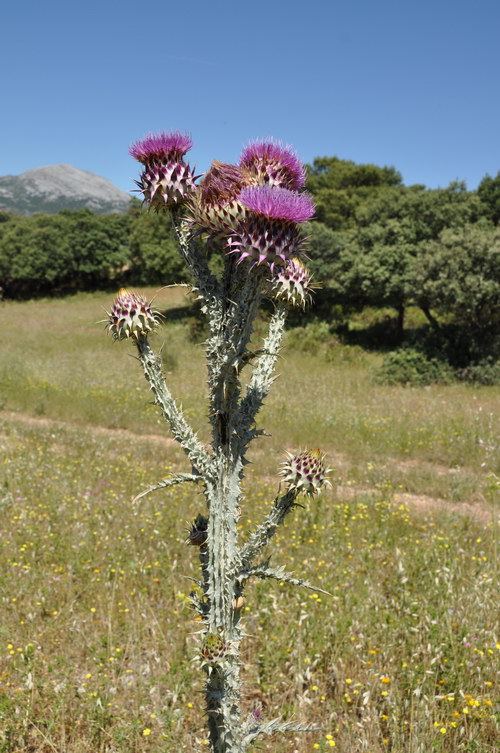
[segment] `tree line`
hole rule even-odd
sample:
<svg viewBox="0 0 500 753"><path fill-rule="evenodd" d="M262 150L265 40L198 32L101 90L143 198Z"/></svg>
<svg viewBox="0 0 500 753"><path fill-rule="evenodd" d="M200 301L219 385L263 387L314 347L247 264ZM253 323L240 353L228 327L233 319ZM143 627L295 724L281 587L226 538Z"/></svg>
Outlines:
<svg viewBox="0 0 500 753"><path fill-rule="evenodd" d="M429 324L429 339L436 343L436 350L448 349L449 360L461 366L488 356L498 357L500 321L500 173L494 178L486 175L476 191L468 191L463 183L456 182L443 189L428 189L420 185L403 187L400 174L392 168L363 165L331 158L319 158L310 167L308 185L316 200L318 221L311 226L312 266L318 279L325 280L327 297L331 303L341 304L345 314L367 307L392 307L397 313L398 339L402 339L406 312L409 306L419 306Z"/></svg>
<svg viewBox="0 0 500 753"><path fill-rule="evenodd" d="M185 275L176 247L169 216L143 211L138 200L131 200L130 210L124 214L97 215L86 209L73 211L63 210L54 215L38 214L28 217L22 217L0 210L0 287L4 298L25 298L66 293L81 290L92 290L126 284L144 285L161 283Z"/></svg>
<svg viewBox="0 0 500 753"><path fill-rule="evenodd" d="M484 177L476 191L469 191L463 183L455 182L445 188L429 189L422 185L404 186L399 172L392 167L360 164L334 157L322 157L309 164L307 187L316 201L316 220L309 226L310 264L316 279L322 283L320 315L329 319L332 309L341 307L343 319L367 306L394 308L399 338L403 336L407 307L418 306L428 320L430 333L437 341L447 331L447 346L466 363L488 356L498 357L500 321L500 174ZM62 211L53 215L18 216L0 211L0 291L4 298L21 298L122 285L151 285L185 281L185 273L177 249L168 216L144 211L137 200L132 200L127 214L95 215L88 210Z"/></svg>

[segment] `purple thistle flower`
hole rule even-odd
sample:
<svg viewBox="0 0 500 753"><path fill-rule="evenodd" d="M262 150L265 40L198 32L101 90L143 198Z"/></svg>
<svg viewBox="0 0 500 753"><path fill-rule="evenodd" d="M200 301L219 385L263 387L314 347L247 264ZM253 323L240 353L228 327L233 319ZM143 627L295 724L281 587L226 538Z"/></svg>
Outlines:
<svg viewBox="0 0 500 753"><path fill-rule="evenodd" d="M270 219L298 223L307 222L313 216L315 207L309 194L305 193L300 194L290 190L266 185L244 187L238 198L241 203L253 211Z"/></svg>
<svg viewBox="0 0 500 753"><path fill-rule="evenodd" d="M290 145L284 146L281 142L270 139L252 142L245 147L240 158L240 166L247 169L252 173L256 173L261 182L288 188L292 190L298 190L304 186L306 179L306 169Z"/></svg>
<svg viewBox="0 0 500 753"><path fill-rule="evenodd" d="M251 711L251 715L254 721L258 722L262 721L264 717L263 713L262 708L258 707L254 707Z"/></svg>
<svg viewBox="0 0 500 753"><path fill-rule="evenodd" d="M159 134L150 134L145 138L134 143L129 150L130 155L142 163L145 164L155 159L164 161L175 160L181 160L184 155L193 145L192 137L188 134L183 134L179 131L174 131L170 132L163 132Z"/></svg>
<svg viewBox="0 0 500 753"><path fill-rule="evenodd" d="M138 141L130 147L129 153L145 166L137 184L145 202L159 210L170 209L175 210L184 203L186 199L195 189L195 178L189 165L183 161L183 157L187 150L191 148L193 142L190 136L179 131L174 131L157 134L149 134L145 139Z"/></svg>

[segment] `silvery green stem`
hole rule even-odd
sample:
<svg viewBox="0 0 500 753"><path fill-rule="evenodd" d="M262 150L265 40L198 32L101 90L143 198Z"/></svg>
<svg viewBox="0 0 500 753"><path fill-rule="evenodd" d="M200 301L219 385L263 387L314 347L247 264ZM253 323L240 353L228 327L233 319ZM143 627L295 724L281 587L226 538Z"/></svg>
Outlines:
<svg viewBox="0 0 500 753"><path fill-rule="evenodd" d="M195 247L193 241L193 236L190 223L186 220L174 215L172 219L175 232L181 255L191 271L195 280L197 289L204 302L209 306L209 310L219 305L222 298L222 294L220 282L210 270L205 256L199 253Z"/></svg>
<svg viewBox="0 0 500 753"><path fill-rule="evenodd" d="M240 413L241 417L241 433L240 437L241 443L244 447L254 437L251 428L254 423L256 416L268 394L274 380L274 369L282 341L287 313L286 307L278 303L270 321L268 334L263 347L263 352L255 366L244 398L241 403Z"/></svg>
<svg viewBox="0 0 500 753"><path fill-rule="evenodd" d="M160 359L156 358L145 335L135 337L139 356L147 380L175 438L188 456L193 468L193 473L182 473L154 484L138 495L137 499L152 491L188 481L202 481L208 509L206 536L199 548L201 578L194 580L198 589L191 594L191 603L200 616L204 630L201 656L206 676L205 698L211 753L244 753L257 736L290 730L311 731L314 727L275 720L264 722L254 719L242 722L240 709L240 646L242 634L240 626L241 596L250 577L275 578L291 584L314 588L311 584L286 572L282 567L270 568L269 561L253 566L254 559L270 541L279 526L296 504L297 489L293 488L277 496L269 513L243 546L238 546L237 531L245 456L250 441L261 432L254 427L256 417L273 383L273 374L284 331L286 308L278 304L270 320L268 334L260 351L252 353L249 348L255 320L269 271L266 267L238 264L234 256L226 254L223 278L219 281L210 270L205 257L193 241L191 224L174 214L173 220L181 253L193 274L196 290L209 323L210 333L206 346L208 372L209 414L212 435L210 452L203 446L177 406L163 378ZM241 370L258 355L246 391L242 397Z"/></svg>
<svg viewBox="0 0 500 753"><path fill-rule="evenodd" d="M193 474L181 473L174 477L164 479L157 483L150 486L142 492L137 495L132 501L135 503L140 499L150 493L159 489L168 487L189 481L193 482L197 482L201 480L202 476Z"/></svg>
<svg viewBox="0 0 500 753"><path fill-rule="evenodd" d="M251 535L246 543L241 549L239 556L240 566L240 571L244 571L250 567L254 559L269 542L274 535L279 525L282 524L285 518L296 505L295 500L297 494L297 490L291 489L281 496L276 497L272 507L265 519L255 530Z"/></svg>
<svg viewBox="0 0 500 753"><path fill-rule="evenodd" d="M226 263L224 282L225 297L222 303L223 314L218 321L214 315L211 325L212 335L207 344L210 407L212 428L212 446L216 471L213 482L208 483L206 493L210 511L207 542L207 566L206 595L209 606L206 622L208 634L222 636L228 648L227 655L207 668L206 705L212 749L215 753L244 753L241 744L241 724L239 707L240 685L239 675L240 665L239 651L241 636L239 625L240 611L233 606L241 590L237 580L237 562L238 558L237 533L243 464L238 445L238 402L241 390L239 377L240 365L245 359L260 299L263 274L259 269L252 275L246 273L229 258Z"/></svg>
<svg viewBox="0 0 500 753"><path fill-rule="evenodd" d="M282 722L278 719L259 724L253 720L249 720L245 727L245 733L242 742L245 751L249 745L258 737L262 735L272 735L278 732L289 732L293 731L308 732L318 731L322 729L314 725L303 724L299 724L291 722Z"/></svg>
<svg viewBox="0 0 500 753"><path fill-rule="evenodd" d="M160 406L163 413L170 426L173 435L188 456L198 475L209 475L212 462L210 457L185 419L181 411L176 404L166 385L162 374L160 361L155 355L150 346L146 336L140 335L136 340L140 360L143 367L145 376L154 394L156 403Z"/></svg>
<svg viewBox="0 0 500 753"><path fill-rule="evenodd" d="M263 579L269 578L288 583L292 585L301 586L313 591L330 595L328 592L311 584L307 580L300 578L296 578L293 574L286 572L282 566L275 568L270 568L269 560L261 564L239 572L239 578L240 584L254 576Z"/></svg>

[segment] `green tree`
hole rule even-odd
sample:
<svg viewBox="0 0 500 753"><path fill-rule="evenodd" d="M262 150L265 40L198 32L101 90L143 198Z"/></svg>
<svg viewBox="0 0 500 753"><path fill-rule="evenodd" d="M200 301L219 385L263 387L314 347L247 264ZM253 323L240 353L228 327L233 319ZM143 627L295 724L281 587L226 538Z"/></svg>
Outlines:
<svg viewBox="0 0 500 753"><path fill-rule="evenodd" d="M32 217L12 217L0 223L0 284L4 295L11 297L24 297L54 292L61 289L93 289L110 283L128 262L128 228L132 218L126 215L94 215L89 210L69 211L65 210L55 215L38 214Z"/></svg>
<svg viewBox="0 0 500 753"><path fill-rule="evenodd" d="M410 276L416 302L423 308L431 308L438 312L442 321L446 323L443 328L436 320L433 327L437 330L443 329L443 338L449 338L451 334L456 345L450 357L460 365L492 355L500 355L500 228L483 221L473 225L467 224L462 227L444 229L437 241L431 241L413 261Z"/></svg>
<svg viewBox="0 0 500 753"><path fill-rule="evenodd" d="M131 281L137 284L168 284L187 281L185 267L179 254L169 214L142 210L134 218L130 233L130 275Z"/></svg>
<svg viewBox="0 0 500 753"><path fill-rule="evenodd" d="M351 298L361 304L376 306L391 306L397 310L399 334L402 335L406 307L415 301L414 283L410 274L414 260L425 251L429 243L438 239L441 232L448 227L458 228L467 223L475 222L481 215L481 202L475 194L468 192L463 184L452 184L447 189L429 190L421 187L405 188L387 187L378 196L360 206L356 214L357 225L349 241L341 252L338 262L339 274L336 285L345 299ZM434 318L429 307L421 303L424 312L431 322Z"/></svg>
<svg viewBox="0 0 500 753"><path fill-rule="evenodd" d="M69 225L66 239L69 247L72 259L72 283L79 288L94 289L106 284L114 277L121 274L129 259L128 238L128 232L131 219L127 214L96 215L88 210L80 210L73 212L64 212L60 213L68 218Z"/></svg>
<svg viewBox="0 0 500 753"><path fill-rule="evenodd" d="M384 186L401 186L401 176L393 167L381 167L369 164L357 164L348 160L342 160L336 157L322 157L314 160L312 165L308 166L307 188L313 195L317 204L316 215L317 219L333 230L340 230L356 226L356 212L359 206L376 195Z"/></svg>
<svg viewBox="0 0 500 753"><path fill-rule="evenodd" d="M60 216L38 215L32 218L18 218L4 224L5 229L0 238L0 278L4 294L8 296L29 296L43 293L60 284L72 272L72 260L67 241L68 219Z"/></svg>
<svg viewBox="0 0 500 753"><path fill-rule="evenodd" d="M479 197L483 203L485 208L485 214L493 223L498 224L500 223L500 171L494 178L488 175L483 178L478 187L477 192Z"/></svg>

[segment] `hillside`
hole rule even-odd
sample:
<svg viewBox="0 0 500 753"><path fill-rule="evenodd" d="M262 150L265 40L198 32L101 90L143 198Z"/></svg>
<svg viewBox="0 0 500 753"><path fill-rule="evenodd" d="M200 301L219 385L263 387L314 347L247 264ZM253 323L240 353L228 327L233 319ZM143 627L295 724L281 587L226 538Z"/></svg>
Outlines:
<svg viewBox="0 0 500 753"><path fill-rule="evenodd" d="M38 212L54 213L63 209L73 210L86 208L100 214L122 212L126 210L129 202L129 196L106 179L87 171L68 165L52 165L31 169L17 176L0 176L0 209L8 210L21 215L31 215Z"/></svg>

